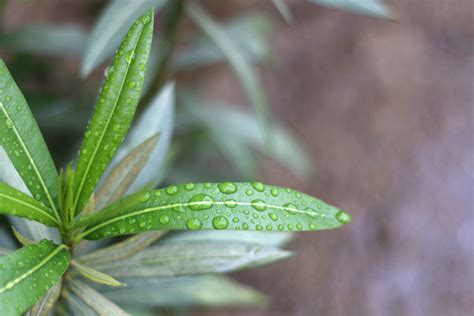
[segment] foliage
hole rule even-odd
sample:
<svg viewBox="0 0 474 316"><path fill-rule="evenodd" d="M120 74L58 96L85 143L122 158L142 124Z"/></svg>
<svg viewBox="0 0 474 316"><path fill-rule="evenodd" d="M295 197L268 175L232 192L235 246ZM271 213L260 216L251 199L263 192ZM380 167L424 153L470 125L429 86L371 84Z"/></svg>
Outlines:
<svg viewBox="0 0 474 316"><path fill-rule="evenodd" d="M75 26L28 26L0 37L2 48L11 51L58 56L81 56L82 62L81 75L88 76L117 50L111 65L105 72L106 77L76 161L58 173L50 153L25 98L2 60L0 66L0 212L14 225L9 235L5 226L0 229L0 315L17 315L28 311L28 315L47 315L51 312L80 314L117 315L132 313L150 313L156 307L182 307L192 305L248 305L265 303L264 295L221 276L208 273L222 273L269 263L286 258L291 254L280 248L292 237L290 232L336 228L351 221L349 215L319 200L299 192L256 182L201 182L212 178L222 180L230 174L229 164L237 173L231 177L253 179L257 168L256 150L267 155L302 177L309 175L312 163L299 143L287 129L271 120L266 99L254 66L258 63L269 65L272 57L266 42L270 23L261 15L244 16L220 25L199 4L180 1L132 1L115 0L105 10L89 36ZM256 112L257 118L235 106L222 106L223 102L209 102L189 88L177 88L173 81L176 75L226 60L234 71ZM48 129L80 129L84 111L73 105L74 119L70 121L71 111L64 108L64 100L44 101L47 106L31 106L38 118L46 118ZM184 50L175 51L175 46L182 39L177 36L177 24L186 14L203 33L185 37ZM154 6L163 16L163 28L152 45ZM284 1L273 2L288 21L293 18ZM214 170L202 168L211 156L216 162ZM362 7L367 12L382 16L375 5ZM163 187L162 183L173 181L185 183ZM25 246L17 251L14 238ZM130 127L136 110L140 118ZM361 12L361 6L344 5ZM126 239L116 236L134 234ZM223 172L215 177L220 165ZM137 108L139 103L146 105L144 109Z"/></svg>

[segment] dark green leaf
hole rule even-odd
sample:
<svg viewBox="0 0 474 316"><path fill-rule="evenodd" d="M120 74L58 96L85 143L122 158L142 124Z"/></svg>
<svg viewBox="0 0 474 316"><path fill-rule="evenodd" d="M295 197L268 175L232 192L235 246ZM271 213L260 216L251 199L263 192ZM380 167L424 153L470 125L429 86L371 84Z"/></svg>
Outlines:
<svg viewBox="0 0 474 316"><path fill-rule="evenodd" d="M223 53L232 67L254 107L263 129L267 134L265 135L270 135L269 130L270 125L269 120L270 116L266 97L257 76L254 72L251 65L239 48L227 35L217 23L195 2L192 2L187 5L187 11L190 17L215 44Z"/></svg>
<svg viewBox="0 0 474 316"><path fill-rule="evenodd" d="M58 56L80 56L85 46L86 40L86 36L83 30L77 26L69 25L28 25L11 33L6 34L0 39L0 43L3 48L15 51L38 54L44 54Z"/></svg>
<svg viewBox="0 0 474 316"><path fill-rule="evenodd" d="M82 145L75 178L75 209L79 212L90 197L107 166L114 156L129 128L138 102L143 84L144 74L151 44L153 27L153 10L149 10L135 22L121 46L111 66L107 72L107 76L93 117L87 131Z"/></svg>
<svg viewBox="0 0 474 316"><path fill-rule="evenodd" d="M179 307L183 307L196 305L207 306L238 306L261 305L265 302L265 296L251 288L240 284L224 276L212 275L205 276L162 278L149 278L127 279L128 286L119 290L109 289L104 289L103 294L113 301L119 302L123 305L135 307L152 307L156 306Z"/></svg>
<svg viewBox="0 0 474 316"><path fill-rule="evenodd" d="M224 273L265 264L281 260L289 256L289 252L274 247L261 245L253 242L206 240L195 240L197 241L173 242L162 242L155 246L145 250L139 254L127 260L116 261L103 264L98 264L94 267L115 277L131 277L138 276L142 277L159 276L171 276L210 273Z"/></svg>
<svg viewBox="0 0 474 316"><path fill-rule="evenodd" d="M33 117L26 101L10 74L4 62L0 59L0 145L4 147L13 164L23 179L29 190L36 199L53 210L55 215L58 217L56 205L57 189L57 172L53 161L36 122Z"/></svg>
<svg viewBox="0 0 474 316"><path fill-rule="evenodd" d="M49 241L43 240L39 244L28 246L0 258L0 269L2 270L0 274L0 315L18 315L25 312L49 290L61 277L68 267L71 258L65 245L56 245Z"/></svg>
<svg viewBox="0 0 474 316"><path fill-rule="evenodd" d="M323 0L308 0L308 1L319 4L325 6L343 9L351 11L362 14L370 15L383 18L392 18L389 8L379 0Z"/></svg>
<svg viewBox="0 0 474 316"><path fill-rule="evenodd" d="M58 227L58 222L52 213L52 211L47 208L42 204L26 194L4 183L0 183L0 214L8 214L20 217L22 217L37 221L49 226Z"/></svg>
<svg viewBox="0 0 474 316"><path fill-rule="evenodd" d="M81 74L85 77L99 65L112 55L119 45L121 40L125 35L135 20L144 12L154 6L158 9L162 7L166 2L165 0L136 0L132 1L124 0L115 0L110 3L103 13L94 27L88 41L89 42L83 58L81 69Z"/></svg>
<svg viewBox="0 0 474 316"><path fill-rule="evenodd" d="M290 189L284 189L256 182L250 183L232 183L228 182L219 184L191 184L172 186L164 189L142 192L118 201L105 209L83 219L76 223L76 227L85 227L84 231L76 239L84 238L93 240L120 235L155 230L209 230L209 229L286 231L313 230L336 228L350 221L349 215L315 198Z"/></svg>

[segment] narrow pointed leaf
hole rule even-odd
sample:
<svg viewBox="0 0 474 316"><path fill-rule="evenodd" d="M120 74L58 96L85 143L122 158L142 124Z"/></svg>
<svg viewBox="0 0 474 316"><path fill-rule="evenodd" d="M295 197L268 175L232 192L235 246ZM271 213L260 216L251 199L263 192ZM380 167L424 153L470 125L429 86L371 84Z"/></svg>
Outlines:
<svg viewBox="0 0 474 316"><path fill-rule="evenodd" d="M122 316L129 315L118 306L103 296L98 292L82 282L78 280L69 280L68 284L71 291L75 294L85 303L93 310L100 315L107 315Z"/></svg>
<svg viewBox="0 0 474 316"><path fill-rule="evenodd" d="M76 261L72 261L72 266L81 274L88 279L89 279L97 283L99 283L111 286L118 287L122 287L126 285L122 283L112 277L111 276L96 270L86 265L80 263Z"/></svg>
<svg viewBox="0 0 474 316"><path fill-rule="evenodd" d="M272 0L273 3L280 13L283 16L287 23L290 23L293 19L293 17L285 0Z"/></svg>
<svg viewBox="0 0 474 316"><path fill-rule="evenodd" d="M199 241L176 242L171 242L161 243L157 246L147 249L139 254L127 260L95 265L97 268L115 277L127 277L138 276L142 277L159 276L171 276L210 273L224 273L265 264L281 260L289 256L289 252L270 246L266 246L252 242L205 240L197 240Z"/></svg>
<svg viewBox="0 0 474 316"><path fill-rule="evenodd" d="M152 38L153 24L153 11L150 10L135 22L121 46L110 67L93 117L87 131L81 149L75 177L75 204L76 210L80 211L90 197L107 166L114 156L129 128L140 96L142 86Z"/></svg>
<svg viewBox="0 0 474 316"><path fill-rule="evenodd" d="M27 246L5 256L0 257L0 268L2 271L0 274L0 315L16 315L25 312L45 294L61 277L68 267L71 258L65 245L56 245L49 241L43 240L39 244Z"/></svg>
<svg viewBox="0 0 474 316"><path fill-rule="evenodd" d="M32 245L36 242L27 238L17 231L15 227L13 226L12 225L12 230L13 234L18 241L24 246Z"/></svg>
<svg viewBox="0 0 474 316"><path fill-rule="evenodd" d="M159 134L156 134L139 145L117 164L106 178L103 185L101 186L96 195L96 208L101 209L105 206L123 197L143 169L159 140Z"/></svg>
<svg viewBox="0 0 474 316"><path fill-rule="evenodd" d="M110 3L104 11L96 24L89 37L87 47L84 54L81 69L81 74L85 77L99 65L104 62L107 58L111 57L119 45L121 40L125 35L136 19L144 12L154 6L158 10L167 2L164 0L136 0L132 1L124 0L115 0Z"/></svg>
<svg viewBox="0 0 474 316"><path fill-rule="evenodd" d="M251 65L239 48L227 35L217 23L196 3L193 2L188 4L187 9L188 15L215 44L223 53L240 81L242 86L252 103L259 119L262 128L269 136L270 118L269 110L266 97L257 76L254 72Z"/></svg>
<svg viewBox="0 0 474 316"><path fill-rule="evenodd" d="M158 143L147 162L133 183L127 191L126 196L135 193L142 189L147 185L152 184L150 188L153 188L162 179L164 171L163 170L166 158L171 142L173 134L175 110L174 106L175 102L175 87L173 81L165 86L150 103L146 109L141 115L137 122L130 130L130 132L118 152L110 166L115 166L139 144L145 141L158 133L161 135Z"/></svg>
<svg viewBox="0 0 474 316"><path fill-rule="evenodd" d="M7 214L26 218L37 221L46 225L56 227L58 226L58 222L50 210L33 198L26 194L21 192L6 184L0 182L0 214Z"/></svg>
<svg viewBox="0 0 474 316"><path fill-rule="evenodd" d="M233 183L228 182L217 184L190 184L169 187L162 189L143 192L120 200L103 210L84 218L76 223L77 227L85 227L84 231L77 239L84 238L93 240L120 235L155 230L207 230L211 229L295 231L302 230L314 230L336 228L350 221L350 216L334 207L308 195L292 190L262 184L258 182L250 183Z"/></svg>
<svg viewBox="0 0 474 316"><path fill-rule="evenodd" d="M82 316L86 316L97 315L97 313L88 305L84 302L77 296L73 293L72 293L68 290L64 290L62 294L62 295L67 303L67 307L71 310L63 311L65 315L70 316L72 311L72 315Z"/></svg>
<svg viewBox="0 0 474 316"><path fill-rule="evenodd" d="M60 295L62 284L60 280L47 292L43 298L34 305L26 315L27 316L49 316Z"/></svg>
<svg viewBox="0 0 474 316"><path fill-rule="evenodd" d="M380 0L308 0L308 1L319 4L325 6L351 11L362 14L371 15L376 17L387 18L392 18L389 8Z"/></svg>
<svg viewBox="0 0 474 316"><path fill-rule="evenodd" d="M79 257L80 261L90 265L94 265L123 260L140 252L157 240L165 233L163 232L145 232L147 233L138 234L127 239L109 246Z"/></svg>
<svg viewBox="0 0 474 316"><path fill-rule="evenodd" d="M224 276L214 275L208 275L204 276L163 278L153 278L127 279L129 287L118 290L112 288L103 290L104 295L114 301L119 302L123 305L135 307L152 307L156 306L175 307L182 307L199 305L204 306L243 306L262 305L265 301L265 296L250 287L242 285ZM134 279L136 282L135 286L133 283Z"/></svg>
<svg viewBox="0 0 474 316"><path fill-rule="evenodd" d="M43 54L55 56L80 56L85 48L86 36L85 32L77 26L73 25L61 25L31 24L23 27L10 33L4 34L0 40L2 48L17 52L23 52L37 54Z"/></svg>
<svg viewBox="0 0 474 316"><path fill-rule="evenodd" d="M0 60L0 143L3 147L10 158L15 168L24 180L24 182L34 197L57 214L56 202L57 192L57 172L53 161L37 124L24 97L12 77L3 61Z"/></svg>

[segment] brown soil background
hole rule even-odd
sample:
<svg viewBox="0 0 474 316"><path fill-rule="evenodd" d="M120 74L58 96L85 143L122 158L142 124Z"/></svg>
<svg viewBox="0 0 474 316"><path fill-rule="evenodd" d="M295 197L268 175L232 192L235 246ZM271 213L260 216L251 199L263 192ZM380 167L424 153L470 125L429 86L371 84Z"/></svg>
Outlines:
<svg viewBox="0 0 474 316"><path fill-rule="evenodd" d="M224 18L243 11L264 11L274 18L275 28L271 43L277 60L275 69L262 69L264 84L275 116L292 128L304 143L314 159L317 173L308 183L302 183L277 167L267 167L262 176L267 182L294 187L320 197L349 211L353 216L353 222L341 230L300 234L289 247L296 254L292 259L270 266L235 274L236 278L261 290L272 298L271 304L265 309L209 310L196 311L196 315L471 315L474 310L474 199L473 103L474 99L474 2L469 0L409 0L389 1L397 17L397 21L386 21L319 7L297 0L288 2L296 20L290 26L283 21L269 1L204 1L215 15ZM14 1L8 8L7 22L13 26L28 22L78 22L89 28L94 18L83 1ZM213 96L239 103L248 102L230 71L225 67L215 67L198 75ZM84 1L97 6L102 1Z"/></svg>

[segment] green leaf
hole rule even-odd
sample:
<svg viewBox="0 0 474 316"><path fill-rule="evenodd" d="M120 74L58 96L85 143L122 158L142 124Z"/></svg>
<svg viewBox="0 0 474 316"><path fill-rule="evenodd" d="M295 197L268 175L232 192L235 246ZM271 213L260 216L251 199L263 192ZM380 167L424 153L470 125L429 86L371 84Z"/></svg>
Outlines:
<svg viewBox="0 0 474 316"><path fill-rule="evenodd" d="M77 295L81 300L99 315L111 315L118 316L129 315L118 306L106 298L98 292L82 282L78 280L71 279L68 282L69 287L73 293Z"/></svg>
<svg viewBox="0 0 474 316"><path fill-rule="evenodd" d="M5 256L0 257L0 267L3 271L0 274L0 315L18 315L25 312L45 294L61 277L66 270L71 259L68 251L65 245L56 245L49 241L43 240L39 244L27 246Z"/></svg>
<svg viewBox="0 0 474 316"><path fill-rule="evenodd" d="M35 241L31 240L24 236L20 233L18 232L14 226L12 226L12 230L13 234L18 241L24 246L32 245L35 244Z"/></svg>
<svg viewBox="0 0 474 316"><path fill-rule="evenodd" d="M101 209L105 206L115 201L124 196L127 191L143 169L153 151L155 149L159 139L159 134L156 134L139 145L133 150L116 165L104 181L104 183L97 192L95 204L97 209Z"/></svg>
<svg viewBox="0 0 474 316"><path fill-rule="evenodd" d="M178 232L167 235L163 240L165 242L171 242L178 241L183 242L200 240L198 241L206 240L215 241L213 240L222 241L231 241L254 242L264 245L278 247L286 245L292 238L292 233L287 232L247 231L221 231L209 230L207 231L190 231Z"/></svg>
<svg viewBox="0 0 474 316"><path fill-rule="evenodd" d="M121 287L125 286L126 285L122 283L110 276L97 270L73 260L71 265L82 275L88 279L89 279L97 283L108 285L108 286Z"/></svg>
<svg viewBox="0 0 474 316"><path fill-rule="evenodd" d="M18 52L23 52L37 54L43 54L57 56L80 56L86 44L86 36L83 30L77 26L71 25L35 25L31 24L23 27L10 33L3 35L0 41L2 48Z"/></svg>
<svg viewBox="0 0 474 316"><path fill-rule="evenodd" d="M262 127L268 137L270 135L269 130L270 125L269 120L270 116L266 97L257 76L254 72L251 65L239 48L227 35L217 23L196 3L194 2L188 4L187 9L188 15L215 44L223 53L240 81L242 86L252 103L256 112Z"/></svg>
<svg viewBox="0 0 474 316"><path fill-rule="evenodd" d="M284 250L269 246L265 246L254 242L231 241L205 240L195 240L197 241L176 242L160 242L159 245L147 249L137 255L125 260L117 261L95 265L96 268L115 277L156 277L211 273L224 273L246 268L258 266L281 260L288 257L290 253Z"/></svg>
<svg viewBox="0 0 474 316"><path fill-rule="evenodd" d="M266 302L264 295L249 287L240 284L224 276L212 275L205 276L162 278L151 278L127 279L128 287L117 290L111 288L103 290L104 295L110 299L124 305L136 307L152 307L156 306L179 307L193 306L197 305L206 306L244 306L261 305Z"/></svg>
<svg viewBox="0 0 474 316"><path fill-rule="evenodd" d="M350 221L350 216L334 207L312 197L293 190L266 185L258 182L248 183L233 183L228 182L217 184L196 184L190 183L185 185L171 186L164 189L142 192L120 200L101 211L95 213L76 222L76 227L85 227L84 231L78 236L76 241L82 238L95 240L120 235L155 230L206 230L210 229L288 231L329 229L339 227Z"/></svg>
<svg viewBox="0 0 474 316"><path fill-rule="evenodd" d="M75 208L78 213L90 197L107 166L114 156L129 128L138 102L143 84L144 74L151 44L153 27L153 10L149 10L139 18L132 27L123 42L111 66L107 72L107 76L93 117L86 133L81 149L75 177Z"/></svg>
<svg viewBox="0 0 474 316"><path fill-rule="evenodd" d="M231 39L247 59L254 63L269 63L272 59L269 42L272 25L270 21L266 16L259 14L245 14L225 23L222 27L227 36ZM210 65L219 62L225 61L226 57L213 41L202 35L200 35L190 41L188 49L177 51L174 57L173 63L173 67L177 72L188 71L192 71L200 67Z"/></svg>
<svg viewBox="0 0 474 316"><path fill-rule="evenodd" d="M152 189L163 177L163 170L167 154L169 150L173 134L175 110L174 106L175 102L175 90L174 83L168 83L150 103L142 114L137 122L130 130L130 132L118 152L110 166L114 166L132 151L136 145L159 133L160 137L158 144L140 173L127 191L126 195L135 193L142 189L147 185L151 185Z"/></svg>
<svg viewBox="0 0 474 316"><path fill-rule="evenodd" d="M56 205L57 189L57 172L53 161L39 129L25 99L17 86L3 61L0 59L0 136L0 144L6 151L16 169L20 174L29 190L36 199L54 211L54 214L58 217Z"/></svg>
<svg viewBox="0 0 474 316"><path fill-rule="evenodd" d="M115 0L108 5L97 22L88 39L88 45L85 51L81 67L81 74L85 77L99 65L104 62L107 58L111 57L119 45L121 40L125 35L136 19L144 12L153 7L160 9L166 2L166 0L136 0L132 1L124 0Z"/></svg>
<svg viewBox="0 0 474 316"><path fill-rule="evenodd" d="M49 226L56 227L58 226L58 222L52 213L52 211L47 208L42 204L26 194L4 183L0 183L0 214L8 214L16 216L23 217L34 220Z"/></svg>
<svg viewBox="0 0 474 316"><path fill-rule="evenodd" d="M285 1L286 0L272 0L273 3L280 13L283 16L287 23L291 23L293 19L293 17L289 8Z"/></svg>
<svg viewBox="0 0 474 316"><path fill-rule="evenodd" d="M352 11L357 13L369 15L377 17L386 18L392 18L389 8L380 0L307 0L310 2L319 4L325 6L341 9Z"/></svg>
<svg viewBox="0 0 474 316"><path fill-rule="evenodd" d="M138 234L112 245L79 257L79 260L89 265L94 265L122 260L137 254L157 240L165 233L163 232L148 232L146 233Z"/></svg>
<svg viewBox="0 0 474 316"><path fill-rule="evenodd" d="M47 292L43 298L34 305L26 315L27 316L49 316L60 295L61 291L62 283L63 282L59 281Z"/></svg>

